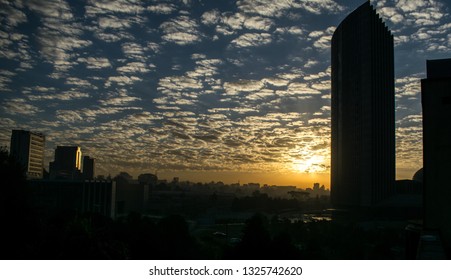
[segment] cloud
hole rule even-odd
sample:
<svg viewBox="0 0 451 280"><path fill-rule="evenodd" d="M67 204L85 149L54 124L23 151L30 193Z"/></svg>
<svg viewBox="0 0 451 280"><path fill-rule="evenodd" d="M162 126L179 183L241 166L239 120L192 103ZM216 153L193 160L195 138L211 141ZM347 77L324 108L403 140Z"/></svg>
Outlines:
<svg viewBox="0 0 451 280"><path fill-rule="evenodd" d="M275 94L274 90L267 89L263 89L249 94L244 97L249 100L256 101L260 102L260 101L269 97L274 97L275 95Z"/></svg>
<svg viewBox="0 0 451 280"><path fill-rule="evenodd" d="M98 27L89 27L85 29L88 29L93 32L96 38L108 43L114 43L123 40L135 40L134 36L130 33L121 29L110 30L108 29L102 29Z"/></svg>
<svg viewBox="0 0 451 280"><path fill-rule="evenodd" d="M218 9L214 9L203 13L201 17L201 22L206 25L210 25L217 24L221 19L221 14Z"/></svg>
<svg viewBox="0 0 451 280"><path fill-rule="evenodd" d="M310 58L304 66L305 68L309 68L318 64L319 62L319 61L311 59Z"/></svg>
<svg viewBox="0 0 451 280"><path fill-rule="evenodd" d="M126 106L118 107L109 106L105 107L95 106L92 108L85 108L78 110L80 115L81 115L86 122L91 122L95 120L98 116L107 115L112 115L120 113L126 111L140 111L144 110L140 107L124 107Z"/></svg>
<svg viewBox="0 0 451 280"><path fill-rule="evenodd" d="M30 0L25 3L29 9L38 13L42 15L45 19L47 21L50 19L69 20L73 19L73 15L71 9L69 5L66 1L62 0L50 0L46 1L34 0Z"/></svg>
<svg viewBox="0 0 451 280"><path fill-rule="evenodd" d="M422 116L417 114L410 114L396 121L396 137L397 141L396 146L396 153L397 159L396 161L397 167L408 168L415 170L419 169L422 163L421 160L423 152L421 142L422 136Z"/></svg>
<svg viewBox="0 0 451 280"><path fill-rule="evenodd" d="M91 83L86 80L81 79L76 77L68 77L65 83L69 85L74 85L82 87L92 87Z"/></svg>
<svg viewBox="0 0 451 280"><path fill-rule="evenodd" d="M421 82L420 78L423 74L417 74L413 75L400 78L397 78L395 82L396 84L396 96L399 97L419 97L419 96L421 92Z"/></svg>
<svg viewBox="0 0 451 280"><path fill-rule="evenodd" d="M391 28L394 34L400 36L404 36L404 31L409 28L417 28L428 27L430 30L433 25L437 26L442 24L442 22L446 22L446 16L448 15L442 1L426 0L396 0L389 3L384 1L377 4L378 11L383 19L388 22L394 24ZM425 37L418 36L409 38L415 41L428 40L430 37ZM397 40L398 45L409 41L401 40Z"/></svg>
<svg viewBox="0 0 451 280"><path fill-rule="evenodd" d="M25 13L19 9L20 4L16 2L3 2L3 0L1 4L0 14L9 26L14 27L18 26L19 24L27 22L27 17Z"/></svg>
<svg viewBox="0 0 451 280"><path fill-rule="evenodd" d="M237 3L238 9L243 12L249 14L258 14L264 16L272 17L273 16L278 17L282 16L285 11L293 7L293 2L295 2L291 0L283 1L257 0L238 0Z"/></svg>
<svg viewBox="0 0 451 280"><path fill-rule="evenodd" d="M35 106L28 103L25 99L21 98L12 98L14 99L9 99L3 102L2 106L4 111L9 114L14 115L20 115L31 116L35 115L39 112L43 112L39 108Z"/></svg>
<svg viewBox="0 0 451 280"><path fill-rule="evenodd" d="M291 26L289 27L278 27L274 32L274 33L285 34L289 34L297 36L302 35L304 34L305 30L298 26Z"/></svg>
<svg viewBox="0 0 451 280"><path fill-rule="evenodd" d="M304 1L288 0L282 1L260 0L238 0L237 3L238 9L243 12L249 14L258 14L263 16L272 17L281 17L287 13L287 11L293 8L302 9L306 11L314 14L331 13L337 13L343 11L344 7L331 0L318 0Z"/></svg>
<svg viewBox="0 0 451 280"><path fill-rule="evenodd" d="M144 55L145 51L143 47L137 43L131 42L127 42L120 45L122 46L122 50L126 56L126 57L142 61L146 61L146 59Z"/></svg>
<svg viewBox="0 0 451 280"><path fill-rule="evenodd" d="M16 76L16 73L6 70L0 70L0 91L7 92L12 91L9 87L9 85L12 81L12 77Z"/></svg>
<svg viewBox="0 0 451 280"><path fill-rule="evenodd" d="M223 86L226 94L229 95L236 95L242 92L249 92L261 90L265 84L261 81L257 80L239 80L241 81L233 82L225 82Z"/></svg>
<svg viewBox="0 0 451 280"><path fill-rule="evenodd" d="M128 105L133 102L141 100L141 99L137 97L131 96L124 90L122 90L116 93L110 94L109 94L103 99L99 101L102 106L119 106Z"/></svg>
<svg viewBox="0 0 451 280"><path fill-rule="evenodd" d="M202 89L203 87L201 83L196 79L187 77L188 76L173 76L169 77L165 77L159 80L159 87L168 89L173 90L182 91L186 90L188 91L194 89Z"/></svg>
<svg viewBox="0 0 451 280"><path fill-rule="evenodd" d="M40 52L41 56L49 62L53 64L54 69L58 72L65 72L76 63L71 59L77 56L76 51L79 49L84 48L92 44L91 41L80 38L83 32L81 25L77 24L69 4L63 0L53 0L45 1L31 0L24 3L30 10L38 14L41 24L38 28L38 34L37 39L41 47Z"/></svg>
<svg viewBox="0 0 451 280"><path fill-rule="evenodd" d="M254 47L259 46L266 45L272 42L272 39L271 34L267 33L246 33L241 35L237 38L231 41L231 45L242 48L245 47Z"/></svg>
<svg viewBox="0 0 451 280"><path fill-rule="evenodd" d="M309 33L308 37L312 40L314 41L313 46L318 49L323 50L329 50L331 45L331 39L333 34L335 30L335 26L330 26L325 30L313 31Z"/></svg>
<svg viewBox="0 0 451 280"><path fill-rule="evenodd" d="M304 80L309 81L318 79L329 78L331 77L331 67L329 66L325 69L326 70L321 72L315 73L314 73L307 75L303 76Z"/></svg>
<svg viewBox="0 0 451 280"><path fill-rule="evenodd" d="M87 25L85 29L93 32L94 36L99 39L109 43L113 43L123 40L132 40L135 38L129 30L136 26L143 27L147 21L146 17L141 16L141 14L145 9L140 0L126 0L108 1L102 0L98 1L90 0L85 7L85 17L96 25Z"/></svg>
<svg viewBox="0 0 451 280"><path fill-rule="evenodd" d="M83 121L83 117L75 111L71 110L57 110L56 113L56 118L61 121L65 123L70 123L79 122Z"/></svg>
<svg viewBox="0 0 451 280"><path fill-rule="evenodd" d="M99 27L103 28L101 29L106 29L110 28L115 29L121 29L128 28L131 26L131 22L126 20L121 20L119 17L111 16L112 15L105 17L100 17L98 20Z"/></svg>
<svg viewBox="0 0 451 280"><path fill-rule="evenodd" d="M315 89L311 86L305 83L293 82L294 83L290 83L288 87L287 94L292 95L312 95L321 94L321 92L319 90Z"/></svg>
<svg viewBox="0 0 451 280"><path fill-rule="evenodd" d="M232 14L224 13L223 15L222 13L221 21L226 27L232 30L239 30L243 28L244 23L246 19L245 15L244 15L240 13L236 13Z"/></svg>
<svg viewBox="0 0 451 280"><path fill-rule="evenodd" d="M146 10L157 14L170 14L176 11L176 8L174 4L164 3L158 3L160 4L152 5L147 7Z"/></svg>
<svg viewBox="0 0 451 280"><path fill-rule="evenodd" d="M142 1L128 0L117 0L113 1L105 0L89 0L87 5L85 7L87 16L93 17L99 14L113 13L134 14L138 14L144 11L144 7L139 3Z"/></svg>
<svg viewBox="0 0 451 280"><path fill-rule="evenodd" d="M276 77L277 78L267 78L263 79L263 81L273 86L279 87L283 87L288 85L289 81L289 80Z"/></svg>
<svg viewBox="0 0 451 280"><path fill-rule="evenodd" d="M195 20L191 19L187 16L183 15L182 15L165 22L160 25L160 29L162 30L163 34L162 39L169 42L172 42L179 45L186 45L195 43L201 41L201 36L198 30L198 25Z"/></svg>
<svg viewBox="0 0 451 280"><path fill-rule="evenodd" d="M97 58L95 57L89 57L83 58L85 57L81 57L76 60L79 62L85 63L87 69L98 69L107 68L111 67L111 64L108 58L102 57Z"/></svg>
<svg viewBox="0 0 451 280"><path fill-rule="evenodd" d="M117 68L116 70L121 73L138 73L136 72L142 73L146 73L150 71L149 69L149 65L144 64L146 63L138 62L130 62L125 65Z"/></svg>
<svg viewBox="0 0 451 280"><path fill-rule="evenodd" d="M64 91L60 93L56 93L54 88L52 88L48 90L49 92L38 89L40 88L36 88L33 90L39 92L37 93L35 92L32 94L27 95L27 98L32 101L53 100L69 101L72 100L87 98L91 95L85 92L81 92L76 90L72 90Z"/></svg>
<svg viewBox="0 0 451 280"><path fill-rule="evenodd" d="M311 13L318 15L324 13L338 13L344 11L344 7L340 5L334 1L330 0L312 0L308 1L302 1L298 4L295 6L301 8Z"/></svg>
<svg viewBox="0 0 451 280"><path fill-rule="evenodd" d="M34 63L32 60L32 55L30 52L30 47L29 36L22 33L22 30L19 31L17 25L27 22L27 18L17 17L22 12L16 7L13 5L22 6L18 3L9 2L10 3L1 4L0 13L0 58L4 58L15 61L19 63L19 67L14 70L19 71L25 71L32 68Z"/></svg>
<svg viewBox="0 0 451 280"><path fill-rule="evenodd" d="M123 75L121 76L110 76L105 83L105 87L109 87L113 84L111 83L115 83L118 85L123 86L132 84L138 81L142 81L142 78L141 78L134 76L127 76Z"/></svg>
<svg viewBox="0 0 451 280"><path fill-rule="evenodd" d="M275 22L271 19L266 17L256 16L248 16L242 13L233 13L227 12L221 13L215 9L204 13L201 18L201 22L206 25L215 25L216 32L226 36L236 34L238 30L246 29L251 30L269 31L273 26Z"/></svg>
<svg viewBox="0 0 451 280"><path fill-rule="evenodd" d="M384 7L378 10L381 14L381 15L386 16L384 17L395 24L399 24L400 23L404 20L404 16L397 11L398 10L392 7Z"/></svg>
<svg viewBox="0 0 451 280"><path fill-rule="evenodd" d="M65 71L74 64L70 60L72 56L72 52L77 49L86 47L92 44L92 42L88 40L83 40L72 36L66 37L59 33L49 30L41 30L39 41L41 45L41 55L50 62L51 62L56 69L63 71Z"/></svg>
<svg viewBox="0 0 451 280"><path fill-rule="evenodd" d="M266 18L255 16L253 17L247 18L244 22L244 27L248 29L253 29L258 30L269 31L273 25L274 24L273 20Z"/></svg>

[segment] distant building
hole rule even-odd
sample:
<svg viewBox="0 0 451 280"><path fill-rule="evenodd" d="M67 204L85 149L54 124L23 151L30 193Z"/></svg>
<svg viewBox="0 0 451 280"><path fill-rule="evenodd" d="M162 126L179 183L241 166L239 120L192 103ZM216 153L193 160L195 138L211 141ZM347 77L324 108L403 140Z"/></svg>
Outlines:
<svg viewBox="0 0 451 280"><path fill-rule="evenodd" d="M25 170L25 174L28 179L43 179L44 161L45 137L43 134L22 130L13 130L12 133L10 147L10 154L22 165Z"/></svg>
<svg viewBox="0 0 451 280"><path fill-rule="evenodd" d="M81 148L77 146L57 146L55 152L55 156L54 161L50 163L50 179L60 179L75 180L82 179L81 175L82 167L82 155Z"/></svg>
<svg viewBox="0 0 451 280"><path fill-rule="evenodd" d="M95 176L95 159L88 156L84 156L83 159L83 178L89 180L93 180Z"/></svg>
<svg viewBox="0 0 451 280"><path fill-rule="evenodd" d="M116 193L116 207L115 205L116 213L116 217L127 215L132 212L142 213L146 213L147 211L149 196L151 189L151 185L145 183L141 183L135 180L126 181L119 177L115 181L117 186Z"/></svg>
<svg viewBox="0 0 451 280"><path fill-rule="evenodd" d="M68 180L64 181L58 180L35 180L30 182L30 198L35 210L45 216L47 215L51 216L58 212L67 211L75 211L81 213L89 212L102 214L102 215L113 218L115 217L116 195L116 183L111 181L78 181Z"/></svg>
<svg viewBox="0 0 451 280"><path fill-rule="evenodd" d="M346 17L337 28L332 36L331 75L332 95L331 120L331 201L335 207L372 207L387 197L393 188L395 180L395 138L394 67L393 36L371 5L369 0Z"/></svg>
<svg viewBox="0 0 451 280"><path fill-rule="evenodd" d="M451 126L449 122L451 119L451 59L443 59L439 60L427 60L427 78L421 81L422 104L423 114L423 165L424 211L424 219L423 223L425 230L437 230L439 231L446 246L451 247L451 183L449 177L449 173L451 169Z"/></svg>

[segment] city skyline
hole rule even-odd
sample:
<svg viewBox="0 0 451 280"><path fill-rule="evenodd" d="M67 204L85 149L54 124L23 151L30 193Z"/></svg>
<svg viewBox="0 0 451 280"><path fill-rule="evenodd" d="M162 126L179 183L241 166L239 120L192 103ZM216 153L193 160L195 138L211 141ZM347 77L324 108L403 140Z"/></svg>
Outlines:
<svg viewBox="0 0 451 280"><path fill-rule="evenodd" d="M12 128L41 132L46 135L46 167L53 156L53 150L58 144L79 146L96 160L96 173L108 175L126 171L135 176L141 173L158 172L159 176L194 181L257 182L282 185L310 186L314 181L329 186L330 156L330 38L336 28L346 15L365 1L287 1L274 3L270 1L230 1L226 3L214 3L199 1L107 2L103 1L73 2L55 1L3 2L0 53L0 145L8 146ZM397 179L410 178L422 165L420 79L425 76L426 60L449 57L451 50L449 3L442 1L370 1L394 35L395 45L396 142Z"/></svg>

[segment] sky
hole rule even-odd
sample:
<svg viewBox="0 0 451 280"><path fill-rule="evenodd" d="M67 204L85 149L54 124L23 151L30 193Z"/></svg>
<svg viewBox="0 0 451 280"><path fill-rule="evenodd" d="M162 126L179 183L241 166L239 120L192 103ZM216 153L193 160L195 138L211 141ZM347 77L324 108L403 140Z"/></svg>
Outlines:
<svg viewBox="0 0 451 280"><path fill-rule="evenodd" d="M125 171L134 176L144 173L156 173L160 178L196 181L248 182L309 187L316 181L329 187L330 155L330 41L336 26L364 1L302 0L245 0L215 1L211 0L153 1L128 0L108 1L23 0L13 1L0 0L0 145L8 147L12 129L24 129L43 133L46 137L46 169L57 145L79 145L84 155L96 158L96 174L113 175ZM394 35L395 47L396 155L397 179L411 178L422 165L422 138L420 80L425 77L426 59L451 58L451 2L444 0L380 0L371 2Z"/></svg>

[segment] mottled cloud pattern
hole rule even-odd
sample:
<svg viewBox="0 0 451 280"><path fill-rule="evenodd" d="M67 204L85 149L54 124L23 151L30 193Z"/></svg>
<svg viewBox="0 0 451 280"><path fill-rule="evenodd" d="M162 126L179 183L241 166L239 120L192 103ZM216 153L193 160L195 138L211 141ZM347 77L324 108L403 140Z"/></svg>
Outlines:
<svg viewBox="0 0 451 280"><path fill-rule="evenodd" d="M275 173L283 184L283 176L328 174L330 166L330 47L332 34L341 20L362 1L304 0L177 1L155 0L151 1L129 0L110 1L98 0L81 1L51 0L10 1L0 0L0 144L8 146L11 129L25 129L43 132L47 138L46 162L51 160L56 145L80 145L85 153L97 158L98 174L113 174L125 170L135 175L145 172L194 172L202 182L202 172ZM407 178L422 166L420 80L425 75L425 60L449 56L451 49L451 29L450 6L449 1L415 0L380 0L371 1L394 35L396 60L396 124L398 177Z"/></svg>

